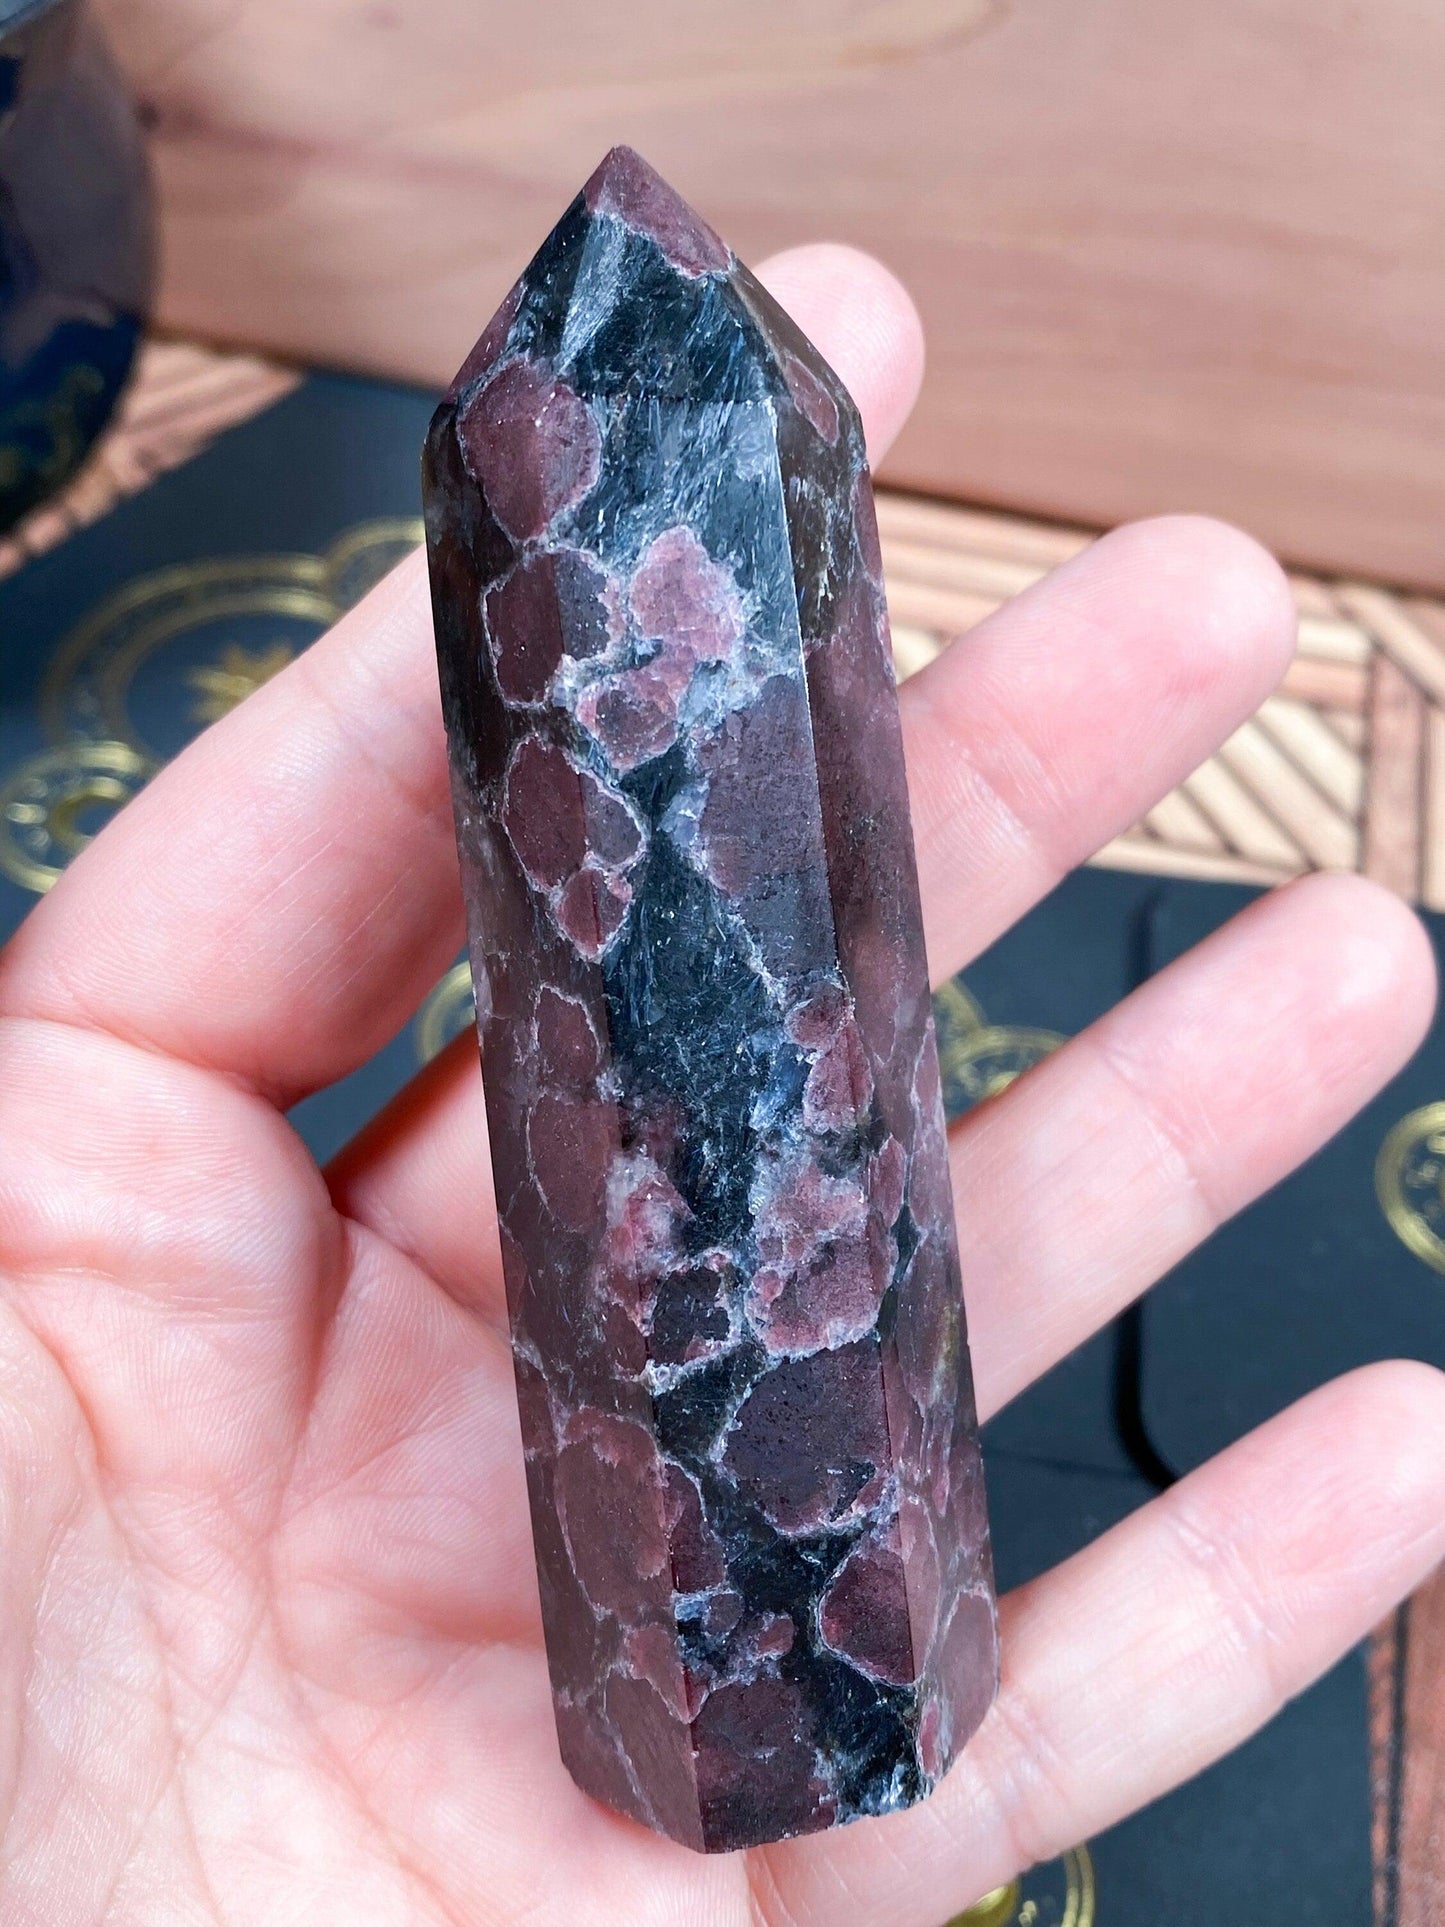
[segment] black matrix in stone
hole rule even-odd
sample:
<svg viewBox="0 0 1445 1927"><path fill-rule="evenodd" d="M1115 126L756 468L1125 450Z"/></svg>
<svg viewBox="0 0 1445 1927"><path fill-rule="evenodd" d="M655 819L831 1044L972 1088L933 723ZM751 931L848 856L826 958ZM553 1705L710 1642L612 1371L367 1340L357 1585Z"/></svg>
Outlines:
<svg viewBox="0 0 1445 1927"><path fill-rule="evenodd" d="M426 513L439 655L538 1566L561 1752L577 1781L597 1798L698 1849L743 1847L899 1808L925 1795L983 1716L996 1686L996 1633L988 1539L898 715L869 477L857 409L829 366L717 237L634 153L607 156L492 319L435 416L425 452Z"/></svg>

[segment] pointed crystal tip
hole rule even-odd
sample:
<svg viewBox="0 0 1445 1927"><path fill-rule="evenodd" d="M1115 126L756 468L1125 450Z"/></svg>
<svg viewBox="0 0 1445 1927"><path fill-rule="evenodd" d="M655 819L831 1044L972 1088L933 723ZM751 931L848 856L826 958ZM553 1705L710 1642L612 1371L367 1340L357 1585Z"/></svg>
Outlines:
<svg viewBox="0 0 1445 1927"><path fill-rule="evenodd" d="M731 252L717 234L634 149L620 144L607 153L583 188L583 198L592 213L610 214L635 231L650 237L675 266L691 276L727 271L732 262Z"/></svg>

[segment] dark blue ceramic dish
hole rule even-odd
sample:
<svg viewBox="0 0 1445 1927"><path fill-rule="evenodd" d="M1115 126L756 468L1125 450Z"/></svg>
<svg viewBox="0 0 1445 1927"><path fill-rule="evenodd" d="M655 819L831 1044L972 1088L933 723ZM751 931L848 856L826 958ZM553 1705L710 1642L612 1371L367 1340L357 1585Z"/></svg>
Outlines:
<svg viewBox="0 0 1445 1927"><path fill-rule="evenodd" d="M97 29L80 0L0 0L0 529L7 528L72 474L115 405L134 357L154 280L154 239L149 176L136 116Z"/></svg>

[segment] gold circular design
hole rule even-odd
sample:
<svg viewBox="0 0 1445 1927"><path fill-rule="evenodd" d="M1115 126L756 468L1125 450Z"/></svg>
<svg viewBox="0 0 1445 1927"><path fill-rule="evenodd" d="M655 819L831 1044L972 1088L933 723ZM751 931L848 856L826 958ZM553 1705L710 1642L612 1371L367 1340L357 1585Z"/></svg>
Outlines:
<svg viewBox="0 0 1445 1927"><path fill-rule="evenodd" d="M158 746L148 742L131 708L131 693L140 668L172 650L182 659L204 631L219 630L222 640L218 661L194 663L180 672L194 693L189 720L196 730L223 713L331 625L422 537L419 518L380 518L349 530L323 554L255 554L180 563L136 578L105 599L64 638L43 681L40 696L41 723L51 742L119 740L154 760L164 760ZM227 626L257 623L263 624L249 650ZM265 619L287 626L276 634L264 629Z"/></svg>
<svg viewBox="0 0 1445 1927"><path fill-rule="evenodd" d="M1395 1124L1382 1143L1375 1165L1375 1192L1388 1223L1408 1249L1434 1271L1445 1274L1445 1103L1436 1102L1414 1110Z"/></svg>
<svg viewBox="0 0 1445 1927"><path fill-rule="evenodd" d="M133 689L140 669L173 651L165 666L184 707L178 726L182 741L223 715L293 659L424 538L421 518L389 516L348 529L325 553L244 555L178 564L139 576L106 598L64 637L42 681L39 706L42 726L53 747L15 768L0 791L0 871L31 890L45 891L93 831L87 820L95 811L118 808L166 761L166 749L146 737L132 708Z"/></svg>
<svg viewBox="0 0 1445 1927"><path fill-rule="evenodd" d="M42 682L40 705L41 724L50 739L122 740L154 758L128 705L131 687L142 664L205 627L260 616L298 622L319 634L338 613L324 582L320 558L298 555L237 557L176 565L137 578L103 601L64 638Z"/></svg>
<svg viewBox="0 0 1445 1927"><path fill-rule="evenodd" d="M135 794L154 772L155 765L124 742L104 741L69 744L33 755L15 768L0 789L0 871L23 887L42 894L53 885L71 858L87 843L100 825L85 820L98 811L109 817Z"/></svg>
<svg viewBox="0 0 1445 1927"><path fill-rule="evenodd" d="M469 964L463 959L447 973L429 995L421 1007L414 1022L415 1045L419 1061L424 1064L432 1059L455 1037L471 1026L475 1020L475 1003Z"/></svg>
<svg viewBox="0 0 1445 1927"><path fill-rule="evenodd" d="M986 1025L950 1040L946 1055L941 1052L940 1061L951 1109L967 1109L994 1096L1066 1041L1058 1032L1034 1027Z"/></svg>
<svg viewBox="0 0 1445 1927"><path fill-rule="evenodd" d="M380 518L357 526L338 539L321 559L327 587L339 611L352 607L396 565L424 541L425 531L421 517Z"/></svg>
<svg viewBox="0 0 1445 1927"><path fill-rule="evenodd" d="M945 1037L952 1037L982 1028L986 1022L982 1009L959 977L946 982L933 994L935 1026L940 1040L939 1048L942 1055Z"/></svg>
<svg viewBox="0 0 1445 1927"><path fill-rule="evenodd" d="M983 1896L955 1920L949 1927L1011 1927L1017 1917L1017 1911L1022 1899L1021 1883L1016 1880Z"/></svg>
<svg viewBox="0 0 1445 1927"><path fill-rule="evenodd" d="M946 1927L1096 1927L1096 1887L1094 1867L1087 1846L1081 1846L986 1895L948 1922Z"/></svg>

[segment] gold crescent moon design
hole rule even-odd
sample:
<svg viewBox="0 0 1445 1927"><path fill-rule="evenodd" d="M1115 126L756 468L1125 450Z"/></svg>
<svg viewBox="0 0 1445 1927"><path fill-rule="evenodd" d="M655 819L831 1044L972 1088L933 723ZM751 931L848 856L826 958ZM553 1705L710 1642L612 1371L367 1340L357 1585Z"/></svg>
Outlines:
<svg viewBox="0 0 1445 1927"><path fill-rule="evenodd" d="M998 1094L1067 1040L1060 1034L1040 1027L985 1025L940 1041L940 1067L951 1111L966 1110Z"/></svg>
<svg viewBox="0 0 1445 1927"><path fill-rule="evenodd" d="M1375 1192L1387 1221L1406 1247L1432 1270L1445 1275L1445 1102L1435 1102L1414 1110L1397 1122L1383 1141L1375 1165Z"/></svg>
<svg viewBox="0 0 1445 1927"><path fill-rule="evenodd" d="M414 1039L418 1060L425 1065L456 1036L475 1022L475 1003L469 964L463 959L445 975L423 1003L414 1021Z"/></svg>
<svg viewBox="0 0 1445 1927"><path fill-rule="evenodd" d="M356 526L323 553L239 555L181 563L137 577L104 599L63 639L41 685L41 726L56 745L77 739L122 741L155 760L163 760L159 747L149 742L131 699L138 674L154 667L191 687L190 734L225 712L333 624L424 536L420 518L383 518Z"/></svg>
<svg viewBox="0 0 1445 1927"><path fill-rule="evenodd" d="M67 744L32 755L14 768L0 787L0 873L35 893L48 892L72 858L111 815L134 795L154 772L156 765L127 743L105 740Z"/></svg>
<svg viewBox="0 0 1445 1927"><path fill-rule="evenodd" d="M1088 1846L1082 1846L985 1895L947 1923L945 1927L1097 1927L1095 1871Z"/></svg>
<svg viewBox="0 0 1445 1927"><path fill-rule="evenodd" d="M960 978L956 977L942 984L933 996L933 1009L941 1056L945 1037L952 1038L982 1028L986 1021L981 1007Z"/></svg>
<svg viewBox="0 0 1445 1927"><path fill-rule="evenodd" d="M424 538L420 517L389 517L355 525L321 554L242 555L183 563L138 576L101 601L62 641L43 678L39 699L41 724L51 746L19 763L0 784L0 872L37 894L50 888L71 856L164 762L168 753L242 701L333 623ZM138 675L159 671L172 730L168 747L149 740L132 698Z"/></svg>

